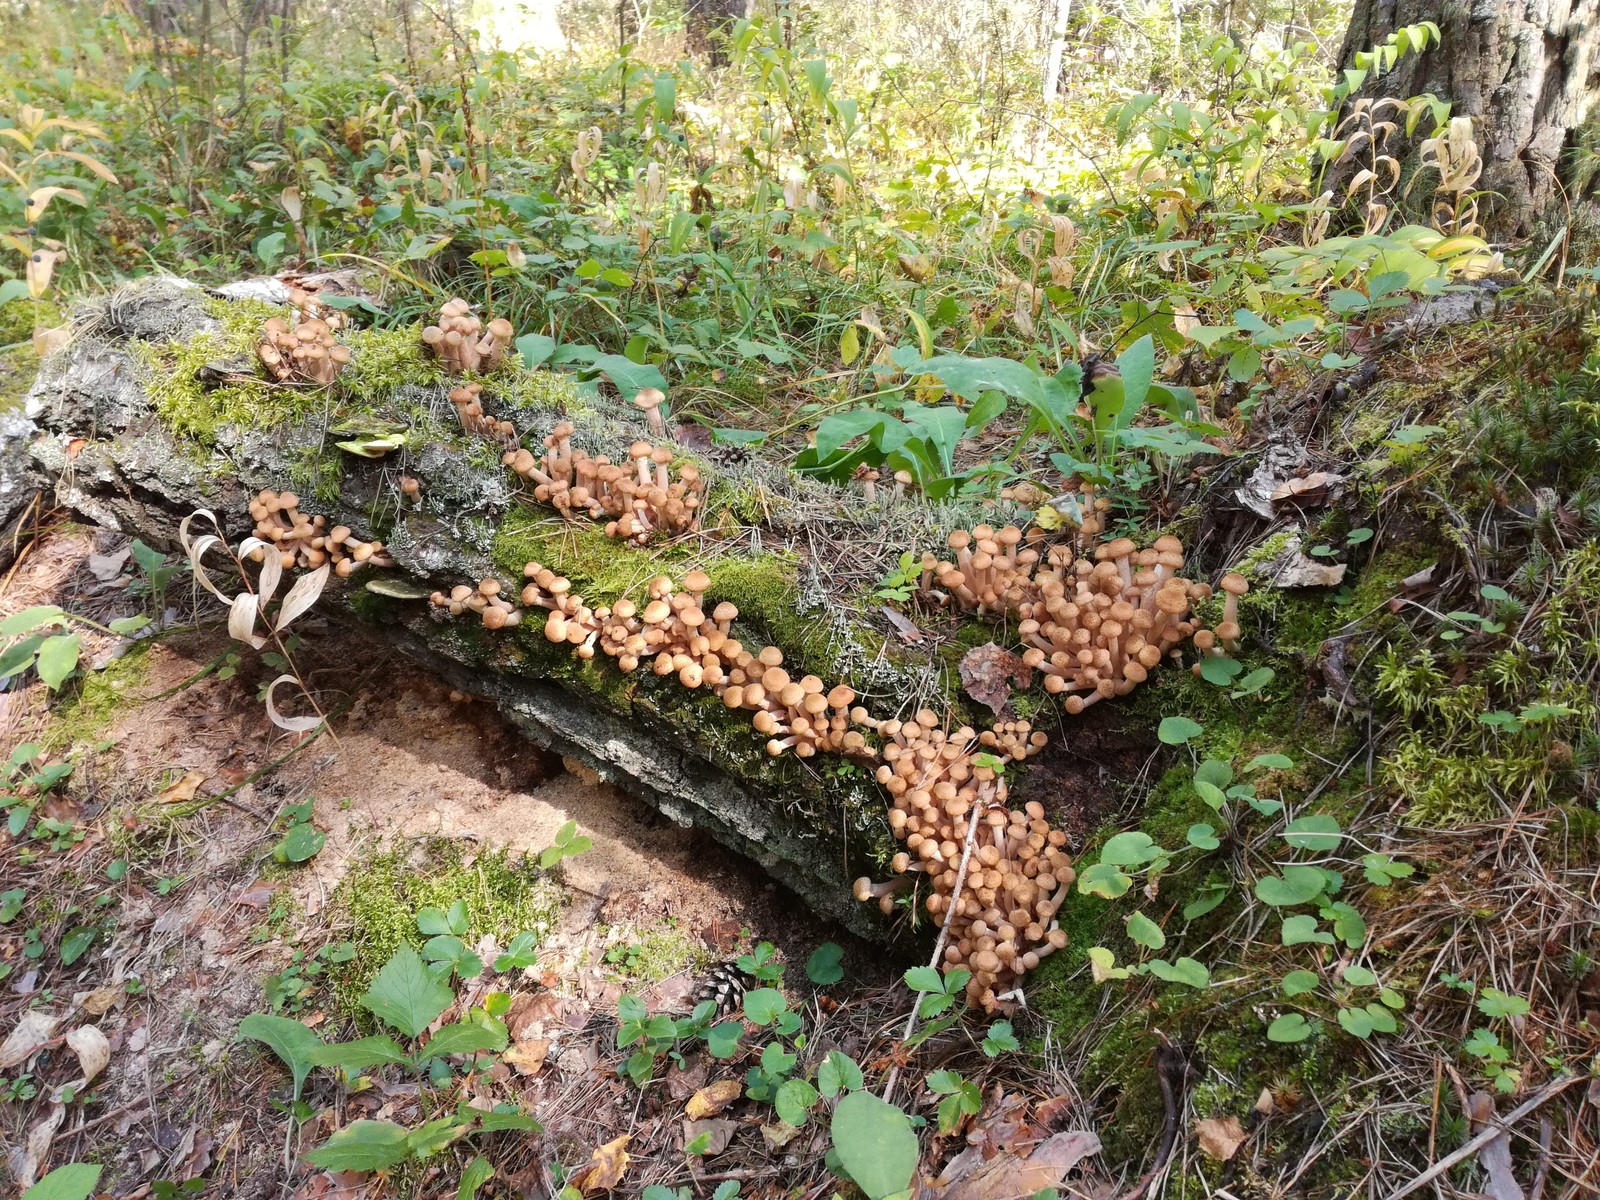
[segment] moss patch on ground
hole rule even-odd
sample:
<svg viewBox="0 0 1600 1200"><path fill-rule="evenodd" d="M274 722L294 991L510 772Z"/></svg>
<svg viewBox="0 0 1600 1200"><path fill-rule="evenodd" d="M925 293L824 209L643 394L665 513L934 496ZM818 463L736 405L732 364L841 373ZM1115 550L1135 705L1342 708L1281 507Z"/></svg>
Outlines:
<svg viewBox="0 0 1600 1200"><path fill-rule="evenodd" d="M122 657L111 660L103 670L87 672L56 700L52 721L41 738L41 744L48 753L68 752L87 747L103 734L121 712L140 703L144 683L149 673L149 642L134 643Z"/></svg>
<svg viewBox="0 0 1600 1200"><path fill-rule="evenodd" d="M447 911L459 901L467 912L468 932L462 939L469 947L488 934L504 947L524 931L541 939L553 926L562 905L562 891L529 859L514 859L505 851L487 852L472 859L460 845L447 839L433 839L415 846L396 849L367 858L341 882L334 896L334 913L347 924L342 936L356 946L356 953L335 982L337 1008L346 1016L364 1017L358 1001L373 976L404 943L420 948L426 940L417 927L417 914L426 907Z"/></svg>

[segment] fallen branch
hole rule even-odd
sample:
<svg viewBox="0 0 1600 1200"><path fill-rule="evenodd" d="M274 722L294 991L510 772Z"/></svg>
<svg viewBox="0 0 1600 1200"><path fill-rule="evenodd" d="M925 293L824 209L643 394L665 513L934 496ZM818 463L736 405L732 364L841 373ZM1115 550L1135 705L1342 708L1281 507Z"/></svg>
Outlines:
<svg viewBox="0 0 1600 1200"><path fill-rule="evenodd" d="M1408 1183L1388 1196L1386 1200L1399 1200L1421 1189L1496 1138L1508 1132L1514 1123L1540 1107L1566 1088L1585 1077L1574 1075L1553 1082L1502 1117L1496 1117L1478 1134Z"/></svg>

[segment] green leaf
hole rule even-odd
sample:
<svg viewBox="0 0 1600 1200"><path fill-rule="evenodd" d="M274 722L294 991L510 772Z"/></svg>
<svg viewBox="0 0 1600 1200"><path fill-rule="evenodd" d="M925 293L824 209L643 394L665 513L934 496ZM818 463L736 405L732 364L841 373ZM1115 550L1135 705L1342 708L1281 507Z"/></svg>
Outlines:
<svg viewBox="0 0 1600 1200"><path fill-rule="evenodd" d="M1216 686L1228 686L1243 670L1243 666L1234 659L1224 656L1208 656L1201 661L1201 677Z"/></svg>
<svg viewBox="0 0 1600 1200"><path fill-rule="evenodd" d="M1020 1050L1020 1043L1015 1036L1012 1022L1001 1020L991 1025L981 1045L984 1052L990 1058L996 1057L1002 1053Z"/></svg>
<svg viewBox="0 0 1600 1200"><path fill-rule="evenodd" d="M800 1079L789 1079L780 1086L775 1097L774 1106L779 1117L792 1126L804 1126L811 1110L820 1099L818 1091L809 1083Z"/></svg>
<svg viewBox="0 0 1600 1200"><path fill-rule="evenodd" d="M1308 902L1323 892L1327 883L1326 877L1314 867L1304 866L1291 866L1284 869L1283 877L1271 875L1264 876L1257 881L1254 891L1257 899L1273 907L1289 907Z"/></svg>
<svg viewBox="0 0 1600 1200"><path fill-rule="evenodd" d="M943 993L945 989L945 978L935 967L920 966L906 970L903 977L906 986L915 992L924 992Z"/></svg>
<svg viewBox="0 0 1600 1200"><path fill-rule="evenodd" d="M280 863L302 863L314 857L322 848L326 841L326 834L316 830L310 823L298 823L291 826L285 836L273 849L273 856Z"/></svg>
<svg viewBox="0 0 1600 1200"><path fill-rule="evenodd" d="M23 279L8 279L0 283L0 307L29 295L27 281Z"/></svg>
<svg viewBox="0 0 1600 1200"><path fill-rule="evenodd" d="M954 394L970 401L978 401L986 392L997 391L1032 406L1039 406L1044 402L1042 377L1023 363L1001 357L979 358L951 355L926 360L908 374L932 374Z"/></svg>
<svg viewBox="0 0 1600 1200"><path fill-rule="evenodd" d="M1531 1010L1529 1002L1523 998L1511 995L1491 987L1484 987L1475 1003L1478 1010L1488 1017L1514 1017L1527 1015Z"/></svg>
<svg viewBox="0 0 1600 1200"><path fill-rule="evenodd" d="M817 1086L821 1094L830 1099L842 1091L856 1091L864 1087L864 1078L860 1067L851 1057L837 1050L832 1050L819 1067L817 1075Z"/></svg>
<svg viewBox="0 0 1600 1200"><path fill-rule="evenodd" d="M411 1154L408 1130L391 1122L362 1119L356 1121L336 1133L323 1145L305 1156L308 1163L321 1169L333 1171L376 1171L385 1170L398 1164Z"/></svg>
<svg viewBox="0 0 1600 1200"><path fill-rule="evenodd" d="M387 962L361 999L361 1004L386 1023L411 1037L418 1037L454 1000L453 992L430 973L415 948L405 944Z"/></svg>
<svg viewBox="0 0 1600 1200"><path fill-rule="evenodd" d="M1212 911L1220 905L1229 893L1230 889L1226 884L1207 885L1198 893L1195 899L1185 906L1183 913L1184 921L1191 921Z"/></svg>
<svg viewBox="0 0 1600 1200"><path fill-rule="evenodd" d="M1115 424L1120 428L1130 425L1148 394L1155 367L1155 348L1153 338L1147 333L1123 352L1117 360L1123 396L1123 406Z"/></svg>
<svg viewBox="0 0 1600 1200"><path fill-rule="evenodd" d="M1184 956L1169 964L1165 960L1159 959L1152 960L1148 965L1149 972L1168 982L1181 983L1198 989L1208 986L1210 978L1208 967L1191 957Z"/></svg>
<svg viewBox="0 0 1600 1200"><path fill-rule="evenodd" d="M1136 830L1116 834L1106 841L1100 853L1099 863L1120 866L1140 865L1163 857L1165 852L1148 834Z"/></svg>
<svg viewBox="0 0 1600 1200"><path fill-rule="evenodd" d="M758 988L746 993L743 1000L744 1015L752 1022L759 1026L769 1025L778 1018L780 1014L787 1010L787 1004L781 992L771 988Z"/></svg>
<svg viewBox="0 0 1600 1200"><path fill-rule="evenodd" d="M320 1044L310 1054L310 1061L316 1066L333 1067L348 1071L356 1071L371 1067L387 1065L409 1065L412 1060L398 1043L386 1036L372 1036L345 1043Z"/></svg>
<svg viewBox="0 0 1600 1200"><path fill-rule="evenodd" d="M1333 945L1335 940L1332 934L1318 929L1316 918L1308 914L1299 914L1284 919L1281 936L1284 947L1308 943Z"/></svg>
<svg viewBox="0 0 1600 1200"><path fill-rule="evenodd" d="M1483 585L1480 589L1480 597L1495 602L1506 602L1511 600L1511 594L1504 589L1495 585Z"/></svg>
<svg viewBox="0 0 1600 1200"><path fill-rule="evenodd" d="M1282 836L1290 846L1301 849L1308 849L1331 853L1336 850L1342 839L1341 827L1336 819L1326 814L1312 814L1297 818L1288 823Z"/></svg>
<svg viewBox="0 0 1600 1200"><path fill-rule="evenodd" d="M1098 863L1091 866L1079 874L1077 884L1080 894L1098 895L1106 899L1114 899L1126 893L1132 885L1132 879L1113 864Z"/></svg>
<svg viewBox="0 0 1600 1200"><path fill-rule="evenodd" d="M1372 884L1385 887L1390 886L1397 880L1411 876L1416 871L1412 865L1395 861L1386 854L1367 854L1362 860L1364 877Z"/></svg>
<svg viewBox="0 0 1600 1200"><path fill-rule="evenodd" d="M806 972L809 979L814 983L825 986L839 982L843 978L844 972L842 965L843 949L839 945L829 942L821 945L811 954L806 963Z"/></svg>
<svg viewBox="0 0 1600 1200"><path fill-rule="evenodd" d="M676 78L672 73L664 71L657 74L654 79L654 106L657 120L663 123L671 123L675 114L676 88Z"/></svg>
<svg viewBox="0 0 1600 1200"><path fill-rule="evenodd" d="M481 1186L495 1177L495 1168L491 1162L481 1155L474 1158L464 1170L454 1200L474 1200Z"/></svg>
<svg viewBox="0 0 1600 1200"><path fill-rule="evenodd" d="M50 690L57 690L73 672L78 662L80 651L80 642L77 634L60 634L46 638L38 649L36 667L39 677Z"/></svg>
<svg viewBox="0 0 1600 1200"><path fill-rule="evenodd" d="M726 1022L712 1027L706 1034L706 1040L709 1051L714 1058L725 1059L733 1057L738 1051L739 1043L743 1033L743 1026L737 1022Z"/></svg>
<svg viewBox="0 0 1600 1200"><path fill-rule="evenodd" d="M1165 946L1166 938L1159 925L1141 913L1136 912L1127 917L1126 928L1129 937L1136 943L1149 949L1158 950Z"/></svg>
<svg viewBox="0 0 1600 1200"><path fill-rule="evenodd" d="M556 345L555 339L544 334L526 334L516 339L514 344L526 368L533 369L547 362L554 352Z"/></svg>
<svg viewBox="0 0 1600 1200"><path fill-rule="evenodd" d="M1208 851L1217 849L1220 845L1214 827L1206 823L1198 823L1190 826L1186 836L1189 843L1197 848Z"/></svg>
<svg viewBox="0 0 1600 1200"><path fill-rule="evenodd" d="M1285 1013L1277 1017L1269 1024L1266 1034L1269 1040L1280 1043L1297 1043L1305 1040L1311 1035L1312 1029L1303 1015L1299 1013Z"/></svg>
<svg viewBox="0 0 1600 1200"><path fill-rule="evenodd" d="M1203 732L1204 727L1189 718L1180 716L1163 718L1158 727L1158 739L1167 745L1184 745Z"/></svg>
<svg viewBox="0 0 1600 1200"><path fill-rule="evenodd" d="M1293 760L1284 755L1276 753L1268 753L1255 756L1245 767L1246 772L1260 769L1287 770L1294 766Z"/></svg>
<svg viewBox="0 0 1600 1200"><path fill-rule="evenodd" d="M1196 784L1205 783L1219 790L1227 788L1232 782L1235 775L1229 762L1217 759L1207 759L1201 762L1195 773Z"/></svg>
<svg viewBox="0 0 1600 1200"><path fill-rule="evenodd" d="M1282 994L1287 997L1292 997L1314 991L1320 984L1320 977L1314 972L1307 970L1300 969L1291 971L1285 975L1281 983Z"/></svg>
<svg viewBox="0 0 1600 1200"><path fill-rule="evenodd" d="M598 356L592 368L605 374L625 397L630 400L635 393L647 387L653 387L663 391L667 391L667 382L660 369L651 364L637 364L622 355L609 354Z"/></svg>
<svg viewBox="0 0 1600 1200"><path fill-rule="evenodd" d="M92 927L82 927L75 929L62 939L58 951L61 963L66 966L71 966L86 952L95 939L97 931Z"/></svg>
<svg viewBox="0 0 1600 1200"><path fill-rule="evenodd" d="M1346 984L1356 987L1374 986L1377 982L1377 976L1368 969L1353 964L1342 968L1341 977Z"/></svg>
<svg viewBox="0 0 1600 1200"><path fill-rule="evenodd" d="M1216 811L1221 811L1226 804L1227 798L1221 788L1209 782L1197 778L1194 784L1197 795L1210 807Z"/></svg>
<svg viewBox="0 0 1600 1200"><path fill-rule="evenodd" d="M316 1062L315 1055L324 1048L324 1043L316 1033L299 1022L283 1017L265 1014L253 1014L244 1018L239 1027L239 1036L265 1043L290 1069L293 1079L293 1096L298 1099L304 1081Z"/></svg>
<svg viewBox="0 0 1600 1200"><path fill-rule="evenodd" d="M1340 1026L1353 1036L1364 1039L1368 1038L1373 1031L1374 1025L1367 1011L1361 1008L1340 1008L1337 1015Z"/></svg>
<svg viewBox="0 0 1600 1200"><path fill-rule="evenodd" d="M42 626L65 623L66 612L54 604L23 609L0 621L0 636L9 637L28 633Z"/></svg>
<svg viewBox="0 0 1600 1200"><path fill-rule="evenodd" d="M834 1109L830 1132L841 1166L870 1200L883 1200L904 1191L910 1186L919 1156L917 1138L905 1113L868 1092L858 1091L845 1096Z"/></svg>
<svg viewBox="0 0 1600 1200"><path fill-rule="evenodd" d="M1349 948L1358 949L1364 945L1367 931L1366 923L1359 911L1349 904L1340 902L1329 905L1326 915L1331 918L1335 936Z"/></svg>
<svg viewBox="0 0 1600 1200"><path fill-rule="evenodd" d="M507 1044L507 1031L499 1021L488 1024L457 1022L443 1026L433 1035L419 1053L419 1058L433 1058L489 1051L499 1052L505 1049Z"/></svg>
<svg viewBox="0 0 1600 1200"><path fill-rule="evenodd" d="M103 1169L100 1164L72 1163L63 1166L52 1171L30 1187L22 1196L22 1200L86 1200L94 1192Z"/></svg>
<svg viewBox="0 0 1600 1200"><path fill-rule="evenodd" d="M1253 695L1259 692L1275 679L1275 671L1269 667L1262 667L1250 672L1238 681L1238 685L1229 695L1235 699Z"/></svg>

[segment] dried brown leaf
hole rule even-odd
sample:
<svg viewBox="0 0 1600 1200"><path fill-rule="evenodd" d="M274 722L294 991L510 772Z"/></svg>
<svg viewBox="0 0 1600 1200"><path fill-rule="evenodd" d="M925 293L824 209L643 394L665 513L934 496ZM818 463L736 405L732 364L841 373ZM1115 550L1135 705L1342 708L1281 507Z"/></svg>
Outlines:
<svg viewBox="0 0 1600 1200"><path fill-rule="evenodd" d="M58 1018L37 1010L29 1010L22 1013L16 1025L0 1047L0 1070L5 1070L24 1062L37 1047L50 1040L58 1023Z"/></svg>
<svg viewBox="0 0 1600 1200"><path fill-rule="evenodd" d="M987 706L998 716L1003 712L1010 700L1012 682L1024 689L1031 686L1032 671L1024 665L1020 657L992 642L968 651L959 664L959 674L967 694L975 700Z"/></svg>
<svg viewBox="0 0 1600 1200"><path fill-rule="evenodd" d="M515 1069L518 1074L526 1076L535 1075L542 1069L552 1044L550 1039L540 1038L528 1038L512 1045L503 1055L503 1060Z"/></svg>
<svg viewBox="0 0 1600 1200"><path fill-rule="evenodd" d="M1231 1160L1248 1136L1237 1117L1230 1115L1223 1118L1208 1118L1197 1120L1194 1127L1202 1153L1215 1160L1223 1162Z"/></svg>
<svg viewBox="0 0 1600 1200"><path fill-rule="evenodd" d="M1077 1130L1058 1133L1040 1143L1025 1157L1003 1152L963 1178L953 1181L941 1194L944 1200L1009 1200L1032 1195L1043 1189L1059 1187L1068 1174L1085 1158L1100 1151L1100 1139L1090 1131Z"/></svg>
<svg viewBox="0 0 1600 1200"><path fill-rule="evenodd" d="M66 1036L65 1041L77 1056L85 1083L92 1082L108 1064L111 1052L109 1042L105 1035L94 1025L83 1025Z"/></svg>
<svg viewBox="0 0 1600 1200"><path fill-rule="evenodd" d="M722 1153L727 1147L738 1127L738 1122L730 1119L714 1119L710 1120L686 1120L683 1124L683 1145L686 1150L700 1135L709 1135L709 1143L701 1154L705 1157L713 1157Z"/></svg>
<svg viewBox="0 0 1600 1200"><path fill-rule="evenodd" d="M175 783L157 794L156 801L163 804L186 803L194 800L198 789L205 781L207 777L202 771L190 771Z"/></svg>
<svg viewBox="0 0 1600 1200"><path fill-rule="evenodd" d="M717 1116L732 1102L742 1094L743 1086L737 1078L715 1082L701 1089L690 1098L685 1109L686 1116L693 1120L700 1120Z"/></svg>

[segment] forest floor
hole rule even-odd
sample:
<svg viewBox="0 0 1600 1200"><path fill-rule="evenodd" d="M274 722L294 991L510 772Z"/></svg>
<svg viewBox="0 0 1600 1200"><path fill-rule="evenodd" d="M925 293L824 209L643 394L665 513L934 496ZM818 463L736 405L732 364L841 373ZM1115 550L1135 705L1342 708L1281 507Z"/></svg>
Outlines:
<svg viewBox="0 0 1600 1200"><path fill-rule="evenodd" d="M255 693L261 671L239 666L224 630L179 628L108 664L68 713L51 716L40 684L0 695L0 742L40 742L53 760L76 748L74 784L47 814L73 830L48 852L8 859L0 890L17 889L28 917L0 926L0 960L8 965L0 1021L8 1034L34 1005L55 1015L29 1070L6 1052L9 1093L0 1107L14 1172L85 1160L107 1165L102 1185L118 1196L162 1195L204 1175L205 1195L391 1195L293 1163L284 1071L235 1039L240 1020L271 1005L315 1028L338 1017L339 947L384 933L371 925L427 896L490 890L506 910L540 915L538 965L498 980L529 1008L512 1032L522 1050L517 1087L546 1118L546 1132L521 1154L526 1183L586 1160L592 1148L632 1132L636 1179L684 1173L677 1105L646 1104L616 1078L615 1008L622 991L638 992L653 1011L687 1011L694 984L710 965L768 941L792 965L829 937L846 946L854 1009L832 1032L865 1041L895 1013L870 999L890 977L883 956L826 927L754 866L523 740L491 708L454 693L391 651L327 627L307 631L308 659L331 665L316 679L320 694L342 698L337 735L300 745L272 727ZM31 544L0 592L0 615L52 602L105 621L139 607L126 593L126 539L66 525ZM307 1149L355 1113L402 1113L415 1091L328 1095L297 1135ZM62 1105L50 1097L82 1072L64 1033L91 1022L105 1035L110 1058L101 1075ZM306 802L326 844L302 867L275 861L287 810ZM521 871L573 819L594 844L548 873ZM758 1122L725 1130L733 1143L711 1162L738 1161L763 1143ZM667 1095L680 1102L705 1083L705 1062L668 1073ZM88 930L87 948L63 951Z"/></svg>

